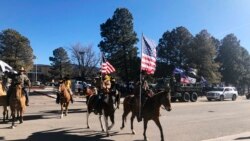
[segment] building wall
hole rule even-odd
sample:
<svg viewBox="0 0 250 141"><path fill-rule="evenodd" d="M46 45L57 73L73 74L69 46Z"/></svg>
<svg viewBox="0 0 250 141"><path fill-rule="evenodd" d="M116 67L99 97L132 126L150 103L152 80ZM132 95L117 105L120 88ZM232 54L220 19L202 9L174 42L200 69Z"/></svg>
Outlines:
<svg viewBox="0 0 250 141"><path fill-rule="evenodd" d="M49 81L51 80L47 80L49 77L50 76L49 71L51 67L50 65L36 64L34 64L32 69L28 72L28 76L32 83L33 82L38 81L46 83L44 82Z"/></svg>

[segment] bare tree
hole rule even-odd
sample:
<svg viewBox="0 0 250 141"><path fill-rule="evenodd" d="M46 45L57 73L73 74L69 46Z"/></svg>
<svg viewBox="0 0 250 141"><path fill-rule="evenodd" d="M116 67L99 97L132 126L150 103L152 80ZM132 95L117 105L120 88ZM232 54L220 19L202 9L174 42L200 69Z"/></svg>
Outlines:
<svg viewBox="0 0 250 141"><path fill-rule="evenodd" d="M100 60L96 55L93 50L93 46L92 45L84 46L79 43L76 44L71 46L70 51L71 51L71 55L72 63L76 65L78 70L78 76L82 77L84 80L86 76L87 77L92 76L95 71Z"/></svg>

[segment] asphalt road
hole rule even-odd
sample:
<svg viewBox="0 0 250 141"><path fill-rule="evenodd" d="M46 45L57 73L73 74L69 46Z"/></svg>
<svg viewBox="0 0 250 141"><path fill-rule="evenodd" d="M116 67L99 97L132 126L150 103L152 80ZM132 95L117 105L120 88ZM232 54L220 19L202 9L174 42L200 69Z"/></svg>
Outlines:
<svg viewBox="0 0 250 141"><path fill-rule="evenodd" d="M0 115L0 140L17 141L60 141L95 141L99 140L108 141L114 140L125 141L138 141L143 140L143 122L138 123L135 119L134 126L137 135L132 135L130 129L130 114L127 118L126 128L120 131L121 122L122 108L116 111L115 116L115 125L110 132L112 136L106 137L105 133L101 132L98 116L91 114L90 117L90 129L86 129L86 105L83 98L77 97L75 103L70 105L69 115L61 120L59 112L60 106L55 103L54 95L48 96L36 93L30 96L31 102L24 115L24 124L18 124L15 129L10 129L11 123L2 123L2 115ZM235 101L215 101L209 102L204 98L199 98L199 101L194 103L172 103L172 111L169 112L162 110L160 119L164 132L165 140L174 141L195 141L208 140L212 141L216 140L220 141L239 140L250 140L250 101L245 99L245 97L240 97ZM150 140L156 141L160 140L160 134L158 128L151 120L148 125L147 135ZM51 94L48 92L42 92L46 94ZM2 108L0 108L0 113L2 113Z"/></svg>

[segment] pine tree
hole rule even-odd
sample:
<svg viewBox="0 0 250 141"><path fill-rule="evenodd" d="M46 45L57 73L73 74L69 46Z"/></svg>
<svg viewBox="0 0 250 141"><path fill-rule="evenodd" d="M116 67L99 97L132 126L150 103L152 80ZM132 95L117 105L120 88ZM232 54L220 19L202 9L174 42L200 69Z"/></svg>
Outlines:
<svg viewBox="0 0 250 141"><path fill-rule="evenodd" d="M101 34L102 40L98 45L100 49L106 56L106 57L112 65L116 68L118 76L120 76L122 80L124 80L127 82L135 77L135 76L139 74L135 72L139 72L139 65L137 55L137 49L135 45L138 41L136 34L133 28L133 19L132 15L127 8L117 8L114 13L114 15L105 22L106 23L101 24Z"/></svg>
<svg viewBox="0 0 250 141"><path fill-rule="evenodd" d="M53 57L49 57L49 59L52 63L51 64L51 68L49 72L52 76L56 79L62 78L68 74L71 74L71 64L67 53L63 47L60 47L56 49L53 52Z"/></svg>

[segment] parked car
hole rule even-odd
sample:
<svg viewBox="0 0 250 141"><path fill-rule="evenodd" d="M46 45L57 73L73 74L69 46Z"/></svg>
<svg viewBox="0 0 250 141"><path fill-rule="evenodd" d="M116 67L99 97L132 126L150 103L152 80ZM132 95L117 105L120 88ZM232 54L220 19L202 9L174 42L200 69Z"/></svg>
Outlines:
<svg viewBox="0 0 250 141"><path fill-rule="evenodd" d="M81 92L85 86L86 87L88 84L87 83L83 81L78 81L78 80L74 82L73 89L75 92Z"/></svg>
<svg viewBox="0 0 250 141"><path fill-rule="evenodd" d="M223 101L225 99L232 99L234 101L236 100L238 96L238 92L236 88L234 87L216 87L206 93L207 100L210 101L213 99Z"/></svg>

